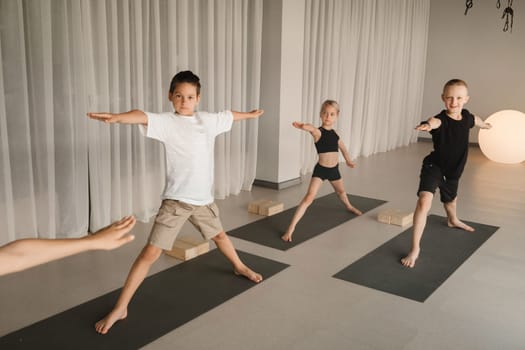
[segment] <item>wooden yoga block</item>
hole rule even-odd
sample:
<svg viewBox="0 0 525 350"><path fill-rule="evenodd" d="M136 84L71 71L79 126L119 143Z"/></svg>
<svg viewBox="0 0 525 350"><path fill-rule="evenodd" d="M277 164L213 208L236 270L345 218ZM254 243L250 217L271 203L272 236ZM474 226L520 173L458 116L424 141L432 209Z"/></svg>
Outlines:
<svg viewBox="0 0 525 350"><path fill-rule="evenodd" d="M413 220L413 212L409 212L403 211L396 209L388 209L383 211L378 214L378 221L383 223L396 225L400 226L404 226L412 224Z"/></svg>
<svg viewBox="0 0 525 350"><path fill-rule="evenodd" d="M260 199L262 200L258 200L250 202L248 206L248 212L250 213L259 214L259 209L260 205L266 202L268 202L268 200L264 199Z"/></svg>
<svg viewBox="0 0 525 350"><path fill-rule="evenodd" d="M166 254L171 256L177 259L185 261L193 258L205 253L209 251L209 242L197 237L182 237L177 239L174 243L172 250L165 251Z"/></svg>
<svg viewBox="0 0 525 350"><path fill-rule="evenodd" d="M284 206L283 203L275 201L267 201L259 205L259 209L258 213L259 215L270 216L278 213L283 211Z"/></svg>

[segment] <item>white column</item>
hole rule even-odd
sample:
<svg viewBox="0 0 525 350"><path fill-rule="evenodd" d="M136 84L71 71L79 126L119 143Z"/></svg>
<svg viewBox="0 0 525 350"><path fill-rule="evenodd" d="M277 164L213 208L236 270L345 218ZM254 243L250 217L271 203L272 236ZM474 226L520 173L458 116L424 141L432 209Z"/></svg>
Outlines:
<svg viewBox="0 0 525 350"><path fill-rule="evenodd" d="M261 107L266 111L259 121L258 158L255 184L280 189L296 184L300 182L300 131L292 127L292 122L301 118L303 63L304 27L305 4L304 0L265 0L263 11L262 71L261 82Z"/></svg>

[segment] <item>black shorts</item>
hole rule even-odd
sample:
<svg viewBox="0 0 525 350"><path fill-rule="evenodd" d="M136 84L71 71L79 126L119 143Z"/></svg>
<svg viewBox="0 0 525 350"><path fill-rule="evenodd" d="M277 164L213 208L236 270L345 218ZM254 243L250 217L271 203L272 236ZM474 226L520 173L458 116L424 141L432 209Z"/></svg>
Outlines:
<svg viewBox="0 0 525 350"><path fill-rule="evenodd" d="M438 166L427 161L424 161L421 169L419 186L417 194L422 191L432 192L434 195L436 188L440 188L440 198L442 203L448 203L453 201L457 196L457 194L459 179L450 179L446 177Z"/></svg>
<svg viewBox="0 0 525 350"><path fill-rule="evenodd" d="M325 167L322 166L317 163L313 171L312 177L317 177L324 181L325 180L333 181L341 179L341 176L339 171L339 167L337 164L336 166L331 168Z"/></svg>

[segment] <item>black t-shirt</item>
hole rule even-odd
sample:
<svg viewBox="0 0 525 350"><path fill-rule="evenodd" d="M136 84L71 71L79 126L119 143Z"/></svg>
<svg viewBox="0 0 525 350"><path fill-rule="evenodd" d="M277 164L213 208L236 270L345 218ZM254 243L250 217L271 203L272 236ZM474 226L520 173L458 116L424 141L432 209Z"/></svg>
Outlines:
<svg viewBox="0 0 525 350"><path fill-rule="evenodd" d="M464 108L461 112L462 117L461 120L455 120L449 117L444 110L434 117L441 120L441 124L439 128L430 131L432 138L434 149L425 159L437 165L442 169L443 173L447 178L454 179L459 179L463 171L467 160L469 141L469 131L475 124L474 115Z"/></svg>

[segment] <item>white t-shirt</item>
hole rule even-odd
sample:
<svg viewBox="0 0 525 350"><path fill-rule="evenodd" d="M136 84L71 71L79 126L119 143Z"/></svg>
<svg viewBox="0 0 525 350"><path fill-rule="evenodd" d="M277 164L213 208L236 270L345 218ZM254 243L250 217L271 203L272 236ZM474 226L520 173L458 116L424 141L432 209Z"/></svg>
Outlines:
<svg viewBox="0 0 525 350"><path fill-rule="evenodd" d="M202 112L198 111L192 116L183 116L173 112L159 113L161 114L145 112L148 118L148 123L146 133L143 126L139 129L148 137L161 141L165 145L166 165L166 181L163 198L176 200L195 205L207 205L214 201L213 193L214 173L214 154L215 136L230 130L233 122L233 114L229 111L214 113Z"/></svg>

